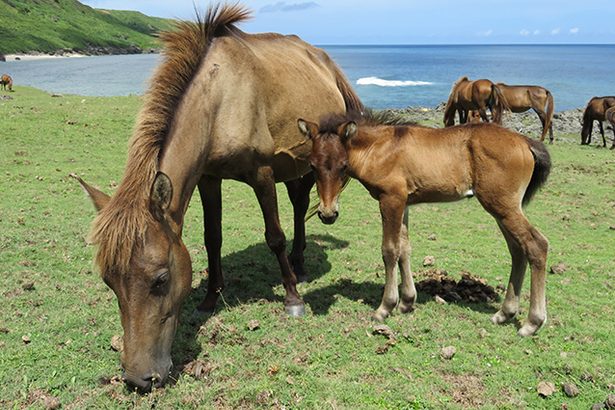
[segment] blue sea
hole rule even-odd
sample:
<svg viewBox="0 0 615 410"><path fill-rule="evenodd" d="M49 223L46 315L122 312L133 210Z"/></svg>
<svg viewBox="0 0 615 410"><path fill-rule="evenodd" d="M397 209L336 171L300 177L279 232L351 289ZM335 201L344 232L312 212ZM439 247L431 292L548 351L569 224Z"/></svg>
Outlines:
<svg viewBox="0 0 615 410"><path fill-rule="evenodd" d="M547 88L554 94L557 111L581 107L594 95L615 95L615 45L487 45L389 46L337 46L322 46L341 67L366 105L376 108L401 108L409 106L434 106L447 99L452 83L461 76L466 75L472 79L484 78L511 84L536 84ZM0 64L0 71L13 75L16 86L27 85L58 93L66 93L90 96L107 96L143 94L155 66L161 61L159 55L122 55L6 62Z"/></svg>

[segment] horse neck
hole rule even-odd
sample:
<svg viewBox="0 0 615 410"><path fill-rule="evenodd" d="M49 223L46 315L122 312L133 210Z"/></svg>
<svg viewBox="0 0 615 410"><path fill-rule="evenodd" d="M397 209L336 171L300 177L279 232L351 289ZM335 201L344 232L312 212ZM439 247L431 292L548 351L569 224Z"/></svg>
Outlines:
<svg viewBox="0 0 615 410"><path fill-rule="evenodd" d="M357 133L352 139L345 143L345 147L347 151L350 172L353 176L361 181L368 180L370 176L368 169L377 163L387 160L374 154L377 142L382 142L385 137L384 132L388 127L382 126L374 127L366 126L362 126Z"/></svg>

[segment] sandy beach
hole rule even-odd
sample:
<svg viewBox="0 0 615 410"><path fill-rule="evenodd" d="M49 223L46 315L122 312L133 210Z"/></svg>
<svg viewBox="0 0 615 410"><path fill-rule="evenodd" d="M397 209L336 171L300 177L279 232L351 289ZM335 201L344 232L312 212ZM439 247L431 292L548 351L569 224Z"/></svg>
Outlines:
<svg viewBox="0 0 615 410"><path fill-rule="evenodd" d="M19 60L22 61L43 60L47 59L68 58L76 58L87 57L87 55L76 53L67 53L60 55L38 54L9 54L5 55L6 61L15 61Z"/></svg>

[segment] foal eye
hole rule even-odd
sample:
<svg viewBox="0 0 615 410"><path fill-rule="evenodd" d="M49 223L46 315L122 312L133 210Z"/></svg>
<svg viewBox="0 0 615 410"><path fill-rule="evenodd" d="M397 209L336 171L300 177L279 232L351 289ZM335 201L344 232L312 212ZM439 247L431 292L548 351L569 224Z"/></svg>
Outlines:
<svg viewBox="0 0 615 410"><path fill-rule="evenodd" d="M160 290L168 282L169 278L169 273L168 271L164 271L156 276L152 283L152 289L155 290Z"/></svg>

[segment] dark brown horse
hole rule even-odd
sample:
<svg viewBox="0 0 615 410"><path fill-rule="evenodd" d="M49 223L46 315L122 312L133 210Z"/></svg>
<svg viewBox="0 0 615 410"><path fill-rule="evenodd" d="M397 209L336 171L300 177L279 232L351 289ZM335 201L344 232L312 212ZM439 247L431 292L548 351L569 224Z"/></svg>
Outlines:
<svg viewBox="0 0 615 410"><path fill-rule="evenodd" d="M266 242L278 260L286 293L284 304L289 315L303 315L304 304L296 289L297 278L285 251L286 240L279 221L275 182L286 182L295 210L296 240L290 260L301 266L305 244L303 219L307 210L312 179L304 176L311 170L307 160L311 147L296 128L295 119L305 112L318 117L329 111L342 113L349 109L362 109L362 105L342 73L325 52L304 42L297 37L274 34L245 34L234 25L248 18L249 12L239 5L211 7L203 20L180 23L177 31L162 34L165 58L152 78L166 78L165 84L152 81L130 143L125 174L113 198L82 182L98 210L91 232L92 241L98 245L96 260L104 280L117 295L124 332L122 362L126 383L142 392L166 382L171 366L171 348L177 326L181 303L191 289L192 271L190 256L182 241L184 215L194 190L198 186L204 208L204 227L209 269L208 293L199 310L212 310L223 286L221 263L221 181L226 178L245 182L254 189L264 217Z"/></svg>
<svg viewBox="0 0 615 410"><path fill-rule="evenodd" d="M599 130L601 134L603 142L603 147L606 147L606 140L602 122L606 119L605 114L607 110L615 105L615 96L607 96L603 97L593 97L588 103L584 112L583 117L581 136L581 145L588 145L591 143L591 139L593 128L593 122L597 121L599 126ZM614 145L615 143L615 129L613 130L614 136Z"/></svg>
<svg viewBox="0 0 615 410"><path fill-rule="evenodd" d="M503 83L496 83L505 99L507 108L514 113L521 113L533 109L538 116L542 124L543 128L540 140L544 141L547 131L549 132L549 137L551 144L554 139L553 135L552 122L554 110L554 102L552 94L545 88L533 85L507 85Z"/></svg>
<svg viewBox="0 0 615 410"><path fill-rule="evenodd" d="M471 109L477 111L484 122L490 122L485 110L490 109L493 122L501 124L502 114L507 108L499 87L489 80L485 79L471 81L465 76L460 78L454 83L445 107L444 118L444 124L446 127L455 125L455 114L458 113L460 124L466 123L468 119L468 113Z"/></svg>
<svg viewBox="0 0 615 410"><path fill-rule="evenodd" d="M5 90L12 91L13 83L12 77L10 75L6 74L2 74L2 76L0 76L0 86L2 86L2 89Z"/></svg>
<svg viewBox="0 0 615 410"><path fill-rule="evenodd" d="M511 275L502 308L491 318L494 323L502 323L517 315L523 280L528 262L531 270L530 306L528 320L518 331L521 336L533 335L546 321L545 270L548 247L548 240L529 223L522 210L522 204L527 204L537 190L547 179L550 169L550 156L544 145L505 128L492 124L469 124L450 128L436 129L417 126L389 125L377 118L364 118L356 122L351 116L333 116L317 124L302 120L298 121L299 129L313 141L310 161L315 173L320 202L318 213L324 223L334 223L338 215L338 197L345 180L348 176L358 179L367 189L373 198L379 201L383 227L382 248L386 277L383 299L373 318L383 321L399 303L401 313L412 311L416 293L410 268L410 247L407 236L407 206L418 203L455 201L475 195L484 209L494 217L507 243L512 259ZM396 269L398 265L401 275L401 298L398 290Z"/></svg>
<svg viewBox="0 0 615 410"><path fill-rule="evenodd" d="M605 113L605 119L609 122L614 133L615 133L615 106L610 107ZM614 139L611 148L611 149L615 149L615 137Z"/></svg>

